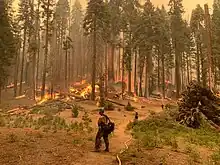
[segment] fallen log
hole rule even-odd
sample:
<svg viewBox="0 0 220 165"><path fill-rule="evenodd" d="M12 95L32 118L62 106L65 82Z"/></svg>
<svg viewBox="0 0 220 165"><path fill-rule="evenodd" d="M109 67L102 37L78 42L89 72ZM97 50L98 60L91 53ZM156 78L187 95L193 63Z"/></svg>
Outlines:
<svg viewBox="0 0 220 165"><path fill-rule="evenodd" d="M111 99L106 99L106 101L113 103L120 106L127 106L123 104L115 101Z"/></svg>

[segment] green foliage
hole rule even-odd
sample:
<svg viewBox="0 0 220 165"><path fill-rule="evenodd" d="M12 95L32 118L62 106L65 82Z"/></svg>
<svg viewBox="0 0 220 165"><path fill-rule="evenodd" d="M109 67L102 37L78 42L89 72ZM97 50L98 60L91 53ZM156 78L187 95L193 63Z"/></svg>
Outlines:
<svg viewBox="0 0 220 165"><path fill-rule="evenodd" d="M114 110L115 107L114 107L113 103L106 101L105 101L104 105L104 109L107 110Z"/></svg>
<svg viewBox="0 0 220 165"><path fill-rule="evenodd" d="M87 8L83 23L83 27L85 31L85 34L88 35L92 34L94 31L99 32L104 36L107 28L108 28L109 24L109 19L110 17L107 6L106 5L102 0L89 0L87 7Z"/></svg>
<svg viewBox="0 0 220 165"><path fill-rule="evenodd" d="M4 7L3 5L3 9L0 13L0 88L3 86L7 79L10 65L12 65L12 59L13 59L16 52L16 42L14 34L14 30L12 26L12 19L11 14L9 9L11 4L5 3Z"/></svg>
<svg viewBox="0 0 220 165"><path fill-rule="evenodd" d="M49 115L53 115L57 114L57 113L62 111L64 109L57 107L48 107L44 106L46 107L36 107L31 110L30 114L40 114Z"/></svg>
<svg viewBox="0 0 220 165"><path fill-rule="evenodd" d="M219 150L215 152L211 155L211 159L212 163L218 165L216 164L220 164L220 150Z"/></svg>
<svg viewBox="0 0 220 165"><path fill-rule="evenodd" d="M71 112L72 110L72 116L75 118L77 118L79 114L79 111L80 107L76 105L73 106Z"/></svg>
<svg viewBox="0 0 220 165"><path fill-rule="evenodd" d="M125 107L124 106L125 110L130 111L134 111L135 107L132 106L130 102L128 102L128 103Z"/></svg>
<svg viewBox="0 0 220 165"><path fill-rule="evenodd" d="M220 134L214 130L209 127L211 126L203 124L202 128L200 129L191 129L186 127L179 124L169 116L165 115L169 113L164 114L151 116L149 119L141 121L134 125L133 130L133 136L141 140L145 146L152 147L156 147L166 145L171 146L175 151L178 147L178 143L177 143L179 138L183 138L186 144L188 142L191 144L199 145L208 147L213 148L220 142L219 140Z"/></svg>

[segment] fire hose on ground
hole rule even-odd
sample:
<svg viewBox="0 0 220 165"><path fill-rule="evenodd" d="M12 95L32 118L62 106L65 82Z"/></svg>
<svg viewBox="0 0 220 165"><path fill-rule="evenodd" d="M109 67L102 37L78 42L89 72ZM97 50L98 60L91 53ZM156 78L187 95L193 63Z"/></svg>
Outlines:
<svg viewBox="0 0 220 165"><path fill-rule="evenodd" d="M122 165L121 161L119 157L119 154L122 154L124 152L128 149L128 147L127 143L131 141L132 140L132 136L130 139L125 142L124 141L125 148L120 151L120 153L116 155L117 160L119 165Z"/></svg>

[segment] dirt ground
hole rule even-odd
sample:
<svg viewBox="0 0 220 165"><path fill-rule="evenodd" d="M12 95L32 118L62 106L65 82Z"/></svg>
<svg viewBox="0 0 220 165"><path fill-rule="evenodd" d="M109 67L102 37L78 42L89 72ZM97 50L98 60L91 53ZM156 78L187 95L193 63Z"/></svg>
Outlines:
<svg viewBox="0 0 220 165"><path fill-rule="evenodd" d="M115 132L110 137L110 153L103 153L105 152L97 153L93 152L95 133L96 129L93 133L84 135L64 132L48 133L28 129L0 128L0 165L25 165L32 164L41 165L51 164L80 165L104 165L102 164L113 165L118 164L116 160L116 155L125 147L123 143L131 138L129 133L125 131L128 123L134 119L134 112L127 112L121 106L112 111L107 111L106 114L115 122L116 126ZM146 118L149 113L149 110L157 112L161 111L161 102L147 103L136 103L132 102L132 105L136 107L139 114L140 119ZM80 106L84 107L92 121L93 128L97 128L96 123L99 116L96 110L97 108L94 102L87 101L80 103ZM7 108L11 107L15 107L19 105L30 105L34 102L24 98L19 100L3 101ZM80 120L82 113L80 113L78 119L73 119L70 110L66 110L58 114L60 117L65 118L67 122ZM127 101L121 101L126 105ZM1 109L5 109L4 105Z"/></svg>

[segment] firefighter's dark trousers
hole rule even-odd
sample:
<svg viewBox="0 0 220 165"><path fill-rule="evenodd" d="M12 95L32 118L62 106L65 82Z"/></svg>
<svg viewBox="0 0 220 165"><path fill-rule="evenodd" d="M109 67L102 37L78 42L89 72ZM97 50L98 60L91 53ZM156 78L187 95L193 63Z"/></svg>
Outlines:
<svg viewBox="0 0 220 165"><path fill-rule="evenodd" d="M109 146L108 133L104 133L106 132L104 131L100 129L99 129L96 136L95 147L96 150L99 150L101 146L101 138L103 137L105 144L106 150L109 150Z"/></svg>

